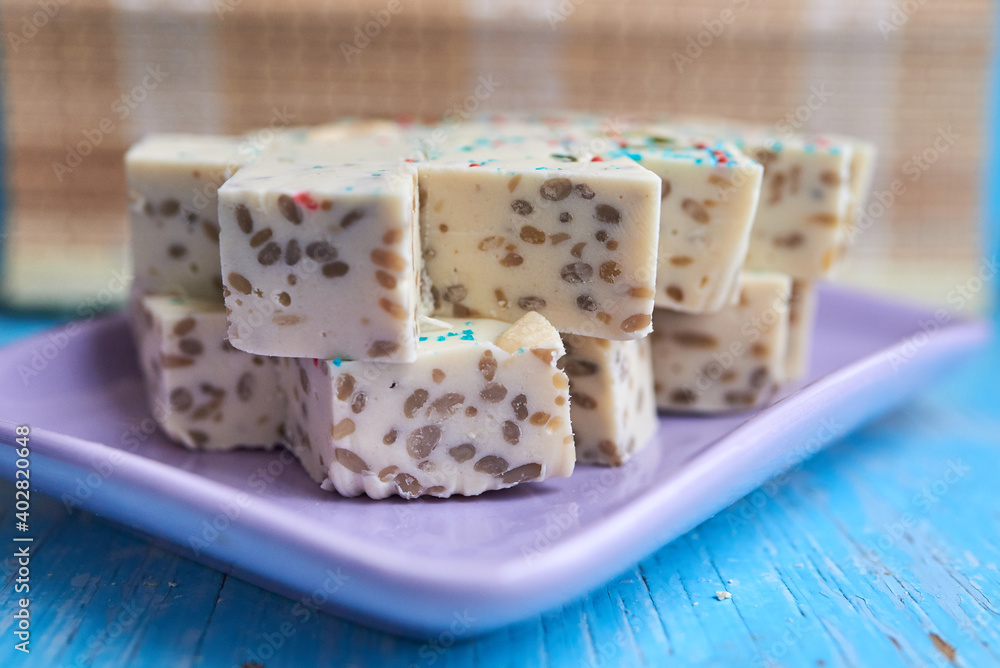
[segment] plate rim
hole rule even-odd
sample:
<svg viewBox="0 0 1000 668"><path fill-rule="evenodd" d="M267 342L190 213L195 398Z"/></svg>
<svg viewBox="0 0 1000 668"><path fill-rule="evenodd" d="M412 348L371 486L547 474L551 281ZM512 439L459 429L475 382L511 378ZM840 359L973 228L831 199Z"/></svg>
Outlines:
<svg viewBox="0 0 1000 668"><path fill-rule="evenodd" d="M410 592L433 592L435 596L486 599L504 607L545 609L553 599L565 600L564 591L590 589L595 581L606 581L626 562L670 541L653 531L643 540L637 539L637 527L656 525L658 513L694 485L704 484L705 472L720 467L721 448L715 447L725 441L741 441L743 451L750 453L774 437L773 422L781 422L783 434L791 431L790 424L812 420L821 404L857 392L856 379L871 387L883 377L879 370L910 343L916 332L820 377L756 413L691 457L668 485L660 485L560 539L530 561L509 556L488 564L498 567L482 578L482 562L423 554L408 560L387 546L367 544L364 538L348 532L330 532L328 523L310 517L288 522L288 511L263 496L241 511L242 530L278 541L287 549L303 550L305 556L371 576L390 587L402 582ZM165 496L177 504L211 514L242 490L132 451L32 426L32 451L86 472L96 459L116 458L115 486ZM957 319L946 325L920 351L921 360L912 364L920 368L963 353L970 355L989 341L992 327L988 319ZM16 356L53 330L48 330L0 349L0 357ZM927 315L933 311L861 293L862 298L913 310L914 315ZM0 417L0 442L12 447L15 424ZM119 327L124 317L120 315L87 322L84 327L101 328ZM222 548L204 553L239 569L238 562ZM590 554L595 534L600 534L602 557L597 560ZM380 607L344 604L364 617ZM535 588L535 603L529 606L524 599L525 588ZM824 292L835 291L851 298L859 295L854 291L825 287ZM483 626L484 630L506 624L514 618ZM171 543L186 551L190 548L168 538ZM413 502L389 500L400 505ZM154 523L152 533L161 535ZM772 471L766 480L781 472Z"/></svg>

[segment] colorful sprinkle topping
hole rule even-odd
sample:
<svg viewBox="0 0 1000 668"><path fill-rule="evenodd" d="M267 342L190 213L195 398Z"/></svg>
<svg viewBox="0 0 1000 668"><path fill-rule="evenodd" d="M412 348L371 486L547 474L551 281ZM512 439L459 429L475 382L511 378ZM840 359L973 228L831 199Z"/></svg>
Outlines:
<svg viewBox="0 0 1000 668"><path fill-rule="evenodd" d="M317 210L319 207L318 203L307 193L302 192L295 195L293 198L299 204L310 210Z"/></svg>

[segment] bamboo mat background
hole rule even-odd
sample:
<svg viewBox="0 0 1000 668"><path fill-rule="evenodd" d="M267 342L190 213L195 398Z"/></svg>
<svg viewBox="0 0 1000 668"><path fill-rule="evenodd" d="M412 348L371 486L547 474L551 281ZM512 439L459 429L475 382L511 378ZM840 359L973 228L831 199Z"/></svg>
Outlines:
<svg viewBox="0 0 1000 668"><path fill-rule="evenodd" d="M5 162L3 299L19 306L61 306L113 302L124 297L121 277L127 275L125 197L122 156L129 144L153 129L235 133L259 127L318 123L341 115L398 114L432 116L474 106L476 111L574 109L616 114L638 111L731 116L773 125L797 115L802 128L848 133L874 141L881 149L874 189L881 192L901 178L907 189L859 240L842 280L940 303L980 266L979 242L987 69L992 52L994 11L990 0L921 1L917 0L633 0L382 0L266 2L262 0L118 0L4 0L0 8L5 48L3 71ZM932 147L940 132L954 137L918 179L906 161ZM366 25L373 36L354 42ZM74 163L72 150L90 153Z"/></svg>

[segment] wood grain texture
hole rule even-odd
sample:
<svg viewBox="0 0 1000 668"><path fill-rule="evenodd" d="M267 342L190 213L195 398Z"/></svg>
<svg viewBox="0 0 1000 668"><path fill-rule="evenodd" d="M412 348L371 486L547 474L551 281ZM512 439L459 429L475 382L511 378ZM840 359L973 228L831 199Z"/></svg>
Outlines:
<svg viewBox="0 0 1000 668"><path fill-rule="evenodd" d="M480 638L465 638L459 612L454 631L420 644L297 606L295 602L172 554L141 537L87 513L68 514L56 499L33 498L33 654L27 659L12 649L13 562L0 565L0 666L233 666L239 668L319 666L823 666L986 666L1000 664L1000 417L997 413L1000 347L995 347L967 370L755 492L579 601ZM11 545L13 486L0 482L0 545Z"/></svg>

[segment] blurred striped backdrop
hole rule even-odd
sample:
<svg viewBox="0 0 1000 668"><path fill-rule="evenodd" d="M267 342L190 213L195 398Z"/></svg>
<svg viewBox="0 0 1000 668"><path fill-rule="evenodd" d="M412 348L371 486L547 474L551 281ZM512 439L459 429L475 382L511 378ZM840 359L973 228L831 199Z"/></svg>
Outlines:
<svg viewBox="0 0 1000 668"><path fill-rule="evenodd" d="M875 188L883 191L898 177L908 186L878 224L863 236L842 279L937 302L979 266L981 229L988 67L994 46L994 9L990 0L631 0L380 0L267 2L263 0L6 0L2 3L5 176L3 299L18 306L67 306L102 292L120 300L117 277L125 273L125 190L121 158L128 145L149 130L241 133L258 126L315 123L341 115L391 114L438 115L466 104L480 111L570 108L612 114L633 111L732 116L769 124L792 120L803 127L854 134L876 142L881 150ZM473 97L482 77L496 85L488 96ZM941 133L953 137L943 152L933 147ZM913 160L926 152L926 171Z"/></svg>

